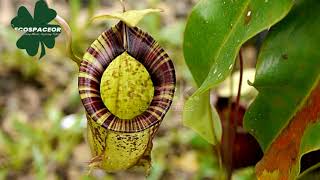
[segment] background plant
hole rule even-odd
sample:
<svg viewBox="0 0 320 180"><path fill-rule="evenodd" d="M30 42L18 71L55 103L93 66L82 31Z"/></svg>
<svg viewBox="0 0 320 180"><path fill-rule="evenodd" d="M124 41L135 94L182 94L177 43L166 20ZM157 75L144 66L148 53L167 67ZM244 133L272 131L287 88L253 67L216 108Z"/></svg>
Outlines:
<svg viewBox="0 0 320 180"><path fill-rule="evenodd" d="M39 179L136 179L145 179L143 172L132 171L107 174L98 170L93 172L91 177L86 176L88 162L90 158L90 153L85 140L85 119L82 115L84 114L77 90L77 69L75 64L66 57L65 36L63 32L58 38L55 48L47 51L46 56L40 61L36 58L32 58L22 51L17 49L15 43L20 35L13 31L10 26L10 21L15 15L18 6L22 3L29 8L33 7L36 1L7 1L11 8L1 5L0 13L5 12L1 9L11 9L4 17L9 19L1 21L0 39L1 43L0 54L0 104L1 128L0 147L1 178L14 179L22 178ZM192 6L194 2L188 1L175 1L176 6L172 6L169 1L127 1L127 9L160 8L165 9L164 14L147 16L138 26L149 32L168 52L171 58L175 60L175 65L179 74L178 80L180 84L177 93L173 108L164 121L155 142L153 154L153 168L149 179L172 179L192 177L197 178L210 178L215 176L217 163L215 157L211 156L211 146L190 130L182 126L180 115L184 99L190 90L190 76L184 63L181 47L182 41L182 36L188 11ZM112 25L117 21L109 21L101 23L88 24L89 15L105 12L121 11L121 7L117 0L111 1L73 1L51 1L52 7L70 24L73 36L75 53L80 55L100 33Z"/></svg>
<svg viewBox="0 0 320 180"><path fill-rule="evenodd" d="M296 179L303 171L310 172L300 164L300 159L306 153L319 150L319 143L315 134L320 114L318 93L319 95L319 54L315 51L320 46L318 36L308 36L320 30L314 21L319 21L319 16L313 8L317 8L312 0L298 1L285 0L279 1L209 1L202 0L194 7L188 21L184 38L184 55L189 68L198 86L197 90L185 104L184 113L184 123L193 129L208 141L214 145L222 158L228 179L230 179L233 169L233 153L232 149L237 148L237 144L233 145L237 138L235 121L231 110L226 127L223 125L223 139L221 133L221 121L215 109L210 106L210 89L214 88L230 74L234 66L234 62L239 51L240 71L242 71L242 57L240 48L245 42L265 29L270 29L259 53L256 76L254 82L247 82L258 90L259 94L246 113L244 119L244 128L257 139L265 154L263 158L256 167L257 177L261 179ZM236 116L239 106L240 89L237 94L236 107ZM315 161L310 171L317 168L319 161ZM250 154L242 154L249 158ZM280 21L275 27L271 26ZM241 77L239 86L241 88Z"/></svg>
<svg viewBox="0 0 320 180"><path fill-rule="evenodd" d="M210 115L212 109L209 105L215 106L221 115L221 105L217 100L230 99L230 92L234 100L237 93L239 66L234 63L240 47L242 52L244 71L240 103L246 107L257 93L247 83L248 78L259 90L259 81L263 84L276 85L273 80L278 79L280 83L292 78L294 74L312 85L318 71L302 70L297 72L293 65L289 68L285 65L279 73L285 75L274 78L265 73L270 55L273 56L276 51L279 62L287 63L292 60L298 67L301 62L319 63L317 37L319 16L316 10L303 10L309 14L300 15L301 19L296 21L295 7L301 7L301 1L259 1L257 6L251 5L252 1L230 1L230 2L249 3L247 9L239 6L232 10L228 1L206 1L207 2L219 2L219 6L215 5L218 15L213 16L211 6L201 5L204 1L182 0L169 1L149 0L133 1L127 0L128 9L158 8L165 9L163 13L146 17L138 26L150 33L168 52L175 64L178 82L177 93L170 112L164 120L156 139L153 154L153 168L149 179L212 179L220 177L219 159L215 152L217 148L213 148L212 143L221 144L218 137L222 135L218 114ZM21 178L44 179L144 179L143 172L132 171L109 174L96 170L90 177L86 176L88 162L90 153L84 138L85 127L84 114L77 92L77 72L74 64L66 57L65 35L59 36L55 49L47 51L47 55L40 62L17 49L15 43L20 35L11 29L10 22L21 2L30 9L36 1L17 1L1 0L0 9L0 179L17 179ZM195 56L204 58L214 53L213 49L218 47L222 36L230 32L230 48L221 48L221 54L228 56L215 76L220 80L210 84L210 102L208 91L192 99L203 103L207 117L202 114L183 117L192 120L193 129L201 125L207 127L210 119L215 118L216 130L208 129L208 134L202 137L190 129L182 126L182 109L185 101L205 79L206 74L198 77L195 84L184 60L182 51L183 31L186 35L206 40L196 48L205 52L200 53L189 51ZM74 52L80 55L100 33L115 23L111 21L100 24L90 24L88 20L92 15L105 11L110 12L122 9L118 1L96 0L85 1L73 0L58 0L52 2L52 6L62 17L67 19L71 27L74 40ZM301 179L317 179L317 165L305 170L320 161L314 155L318 146L309 146L302 152L312 152L302 156L302 171ZM255 179L255 171L253 166L232 171L234 179ZM307 138L317 136L317 124L313 124L304 135L305 143L317 145L316 138ZM185 59L191 71L201 71L200 66L206 73L213 65L204 60L201 67L199 60L190 66L186 53ZM271 32L260 52L256 80L252 76L256 63L257 53L266 32L258 33L271 27ZM255 21L261 21L246 34L244 29ZM301 42L293 49L288 48L292 43L289 37ZM190 20L198 18L198 26L191 30ZM253 112L252 116L259 117L259 111L252 105L249 111ZM304 7L317 9L316 2L304 0L310 3ZM292 88L287 86L282 93L291 95ZM253 119L246 113L246 127L253 126L247 119ZM261 94L254 104L263 104ZM236 26L233 19L238 17L242 20ZM302 55L294 58L289 50ZM270 3L276 3L273 8L267 9ZM211 33L214 29L220 30L219 34ZM187 15L191 13L189 21L186 26ZM300 98L306 99L306 94L301 93ZM232 78L225 79L232 71ZM289 21L295 21L297 25L292 25ZM278 103L267 101L273 106ZM302 60L310 57L313 61ZM274 28L270 26L280 21ZM280 86L272 91L281 90ZM289 13L285 20L280 20ZM230 9L230 11L220 11L223 9ZM209 139L210 144L202 138ZM286 124L291 120L285 119ZM273 123L262 124L269 126ZM267 19L260 19L262 15ZM234 29L231 34L229 29ZM203 7L207 11L201 11ZM188 41L186 36L184 43ZM231 70L228 69L232 63ZM204 18L208 18L208 22Z"/></svg>

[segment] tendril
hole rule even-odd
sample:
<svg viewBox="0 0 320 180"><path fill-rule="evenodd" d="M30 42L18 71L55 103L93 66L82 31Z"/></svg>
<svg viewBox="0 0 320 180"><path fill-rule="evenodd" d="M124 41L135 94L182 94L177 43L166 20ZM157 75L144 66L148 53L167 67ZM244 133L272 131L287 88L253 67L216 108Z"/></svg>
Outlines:
<svg viewBox="0 0 320 180"><path fill-rule="evenodd" d="M54 20L62 27L62 29L66 36L66 46L67 56L76 63L77 63L78 66L80 66L82 60L81 59L81 58L74 53L72 47L72 34L71 29L67 22L61 17L58 14ZM50 7L51 0L45 0L46 4L47 2L48 7Z"/></svg>

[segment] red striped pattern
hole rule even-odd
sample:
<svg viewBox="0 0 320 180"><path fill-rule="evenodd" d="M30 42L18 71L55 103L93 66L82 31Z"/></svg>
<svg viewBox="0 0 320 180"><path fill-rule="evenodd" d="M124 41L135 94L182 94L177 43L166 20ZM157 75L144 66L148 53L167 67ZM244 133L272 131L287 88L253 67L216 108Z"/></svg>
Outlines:
<svg viewBox="0 0 320 180"><path fill-rule="evenodd" d="M95 121L107 129L120 132L136 132L144 130L160 123L171 105L174 94L176 80L174 67L170 58L154 39L149 35L136 27L131 28L119 22L116 26L102 33L98 39L89 47L80 67L80 71L78 81L80 96L88 115ZM130 120L122 120L111 113L104 104L100 96L100 83L103 72L107 68L111 61L124 52L127 51L127 53L143 64L148 71L155 87L154 96L148 109L141 114ZM127 46L124 48L123 38L124 32L127 39Z"/></svg>

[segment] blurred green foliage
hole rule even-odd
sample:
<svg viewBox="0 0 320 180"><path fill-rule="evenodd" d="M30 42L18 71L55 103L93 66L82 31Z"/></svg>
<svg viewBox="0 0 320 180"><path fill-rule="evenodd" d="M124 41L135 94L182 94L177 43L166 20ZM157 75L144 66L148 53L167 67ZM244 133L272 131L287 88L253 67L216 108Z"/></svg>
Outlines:
<svg viewBox="0 0 320 180"><path fill-rule="evenodd" d="M13 31L8 24L0 24L0 179L17 179L21 178L34 179L144 179L143 171L138 170L108 174L100 170L95 170L91 175L87 177L87 166L91 156L86 140L86 121L84 115L84 111L79 99L77 87L77 66L65 56L65 45L63 32L59 37L55 48L48 51L46 56L40 62L34 57L30 57L23 51L17 49L15 43L20 35ZM136 9L160 7L166 11L159 15L150 15L141 22L139 26L153 36L167 51L169 55L174 61L177 73L178 86L172 109L166 117L154 141L153 155L153 166L151 175L147 178L151 180L166 179L212 179L219 173L218 162L214 155L213 147L192 131L182 126L181 113L183 102L187 95L185 91L193 85L193 81L184 63L181 46L186 17L175 17L176 6L171 4L178 4L185 3L187 13L194 3L187 1L169 1L150 0L146 1L127 1L128 9ZM117 1L106 1L95 0L89 1L69 0L68 2L54 1L53 6L62 17L67 18L73 32L74 44L74 51L81 56L97 36L116 22L112 21L95 24L90 24L89 19L100 10L111 10L115 11L121 9ZM246 177L252 177L252 168L242 173ZM12 11L16 11L17 7L13 6Z"/></svg>

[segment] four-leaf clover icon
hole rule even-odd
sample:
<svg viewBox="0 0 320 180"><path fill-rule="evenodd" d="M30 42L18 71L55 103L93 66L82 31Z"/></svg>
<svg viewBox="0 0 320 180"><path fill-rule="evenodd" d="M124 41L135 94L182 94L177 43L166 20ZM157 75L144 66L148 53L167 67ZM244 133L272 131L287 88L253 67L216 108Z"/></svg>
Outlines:
<svg viewBox="0 0 320 180"><path fill-rule="evenodd" d="M29 12L26 7L22 6L18 9L18 14L11 22L12 27L16 30L24 32L24 33L17 42L16 44L19 49L25 49L27 53L31 56L35 56L38 52L39 44L41 48L40 60L46 53L45 47L49 48L53 48L55 44L55 38L59 35L61 31L61 27L58 25L49 24L57 15L56 11L52 9L48 8L48 6L46 2L42 0L38 0L35 6L33 18Z"/></svg>

